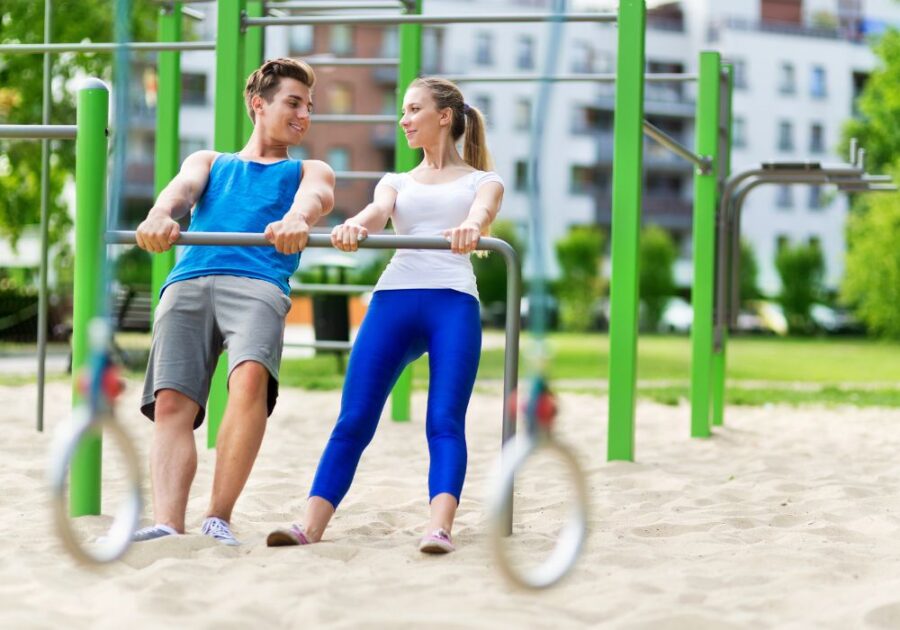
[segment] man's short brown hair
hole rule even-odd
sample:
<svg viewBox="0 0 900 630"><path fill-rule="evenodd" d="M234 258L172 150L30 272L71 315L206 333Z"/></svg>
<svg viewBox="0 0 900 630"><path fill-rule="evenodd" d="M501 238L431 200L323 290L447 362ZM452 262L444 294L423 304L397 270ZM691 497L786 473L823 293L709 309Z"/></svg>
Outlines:
<svg viewBox="0 0 900 630"><path fill-rule="evenodd" d="M251 120L255 121L255 113L251 105L252 96L258 95L264 99L267 103L271 103L275 93L278 89L281 78L289 78L294 79L313 90L316 80L315 74L311 66L304 61L288 58L278 58L267 61L259 68L251 74L247 81L244 92L246 107Z"/></svg>

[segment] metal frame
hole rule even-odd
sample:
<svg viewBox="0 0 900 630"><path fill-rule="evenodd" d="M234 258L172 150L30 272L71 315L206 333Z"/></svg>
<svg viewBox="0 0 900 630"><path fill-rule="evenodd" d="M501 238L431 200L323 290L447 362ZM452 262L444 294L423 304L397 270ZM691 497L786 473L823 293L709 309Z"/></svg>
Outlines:
<svg viewBox="0 0 900 630"><path fill-rule="evenodd" d="M533 74L455 75L450 74L441 76L456 83L473 82L534 82L539 81L562 82L585 82L614 83L616 79L616 73L570 73L550 76ZM644 80L651 83L662 82L666 83L695 82L699 76L695 74L649 73L644 75Z"/></svg>
<svg viewBox="0 0 900 630"><path fill-rule="evenodd" d="M260 26L325 25L395 25L408 24L431 25L492 23L543 23L552 21L579 22L615 23L618 17L613 13L570 13L561 17L550 14L490 14L468 15L433 15L407 14L391 16L294 16L251 18L247 17L242 20L243 26Z"/></svg>
<svg viewBox="0 0 900 630"><path fill-rule="evenodd" d="M398 1L392 2L353 2L349 1L343 2L339 1L329 2L298 2L287 1L273 2L270 0L266 9L275 16L274 11L296 10L309 11L320 11L369 10L399 10L403 8L403 3Z"/></svg>
<svg viewBox="0 0 900 630"><path fill-rule="evenodd" d="M52 125L42 124L40 125L0 125L0 138L5 139L21 139L26 140L49 139L75 139L77 134L77 125Z"/></svg>
<svg viewBox="0 0 900 630"><path fill-rule="evenodd" d="M73 52L114 52L121 48L131 51L147 51L151 52L168 51L176 51L185 52L207 50L215 50L215 42L208 41L170 43L160 42L129 42L121 44L113 43L64 43L42 44L10 44L0 45L0 54L27 54Z"/></svg>

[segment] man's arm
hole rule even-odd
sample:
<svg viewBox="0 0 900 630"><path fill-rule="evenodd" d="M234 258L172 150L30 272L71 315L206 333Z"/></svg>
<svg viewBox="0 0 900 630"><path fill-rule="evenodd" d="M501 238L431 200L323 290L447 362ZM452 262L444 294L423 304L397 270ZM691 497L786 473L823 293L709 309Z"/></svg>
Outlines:
<svg viewBox="0 0 900 630"><path fill-rule="evenodd" d="M265 231L265 236L275 247L282 254L294 254L305 248L311 227L333 209L335 178L333 170L326 163L316 160L304 160L303 165L303 175L291 207L281 220L269 224Z"/></svg>
<svg viewBox="0 0 900 630"><path fill-rule="evenodd" d="M136 243L140 248L156 253L168 250L180 235L180 227L176 220L190 211L205 190L209 177L211 166L219 153L212 151L199 151L187 156L177 176L165 187L148 213L147 217L138 227L136 233Z"/></svg>

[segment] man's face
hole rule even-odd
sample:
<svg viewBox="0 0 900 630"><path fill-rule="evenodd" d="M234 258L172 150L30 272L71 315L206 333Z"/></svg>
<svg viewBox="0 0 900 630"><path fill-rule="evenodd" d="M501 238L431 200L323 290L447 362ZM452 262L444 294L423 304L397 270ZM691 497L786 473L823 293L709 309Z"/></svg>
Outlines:
<svg viewBox="0 0 900 630"><path fill-rule="evenodd" d="M287 78L281 78L277 91L269 102L260 97L254 97L254 107L256 114L256 123L271 141L288 145L299 145L310 126L310 116L313 106L310 88L295 79Z"/></svg>

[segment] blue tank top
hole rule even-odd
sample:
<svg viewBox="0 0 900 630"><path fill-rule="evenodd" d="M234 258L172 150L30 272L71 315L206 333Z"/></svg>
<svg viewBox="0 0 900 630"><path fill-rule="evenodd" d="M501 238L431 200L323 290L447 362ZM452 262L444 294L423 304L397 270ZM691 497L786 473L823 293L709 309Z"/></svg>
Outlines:
<svg viewBox="0 0 900 630"><path fill-rule="evenodd" d="M220 154L213 163L206 188L193 212L188 232L241 232L262 233L268 224L281 219L291 206L301 179L302 162L290 159L270 164L242 160L236 154ZM274 283L288 295L290 291L288 281L299 265L300 254L287 255L279 253L273 247L207 246L187 246L182 248L182 255L169 275L160 293L169 285L182 280L211 275L229 275L260 279Z"/></svg>

